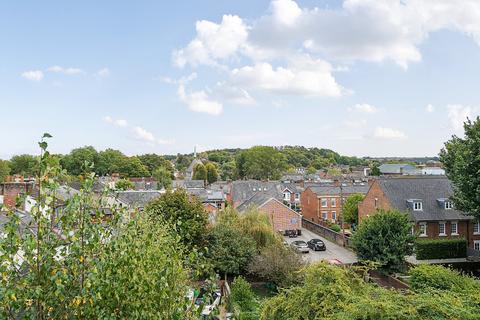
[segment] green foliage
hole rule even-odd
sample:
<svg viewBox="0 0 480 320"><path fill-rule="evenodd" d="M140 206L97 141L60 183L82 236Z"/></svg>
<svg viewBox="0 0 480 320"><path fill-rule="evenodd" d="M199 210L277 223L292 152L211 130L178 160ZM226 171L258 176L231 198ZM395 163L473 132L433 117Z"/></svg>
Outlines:
<svg viewBox="0 0 480 320"><path fill-rule="evenodd" d="M353 194L349 196L348 196L345 201L343 205L342 212L343 218L345 223L354 224L352 223L358 224L358 204L362 201L363 201L364 196L361 194Z"/></svg>
<svg viewBox="0 0 480 320"><path fill-rule="evenodd" d="M271 244L276 243L279 239L278 235L274 232L268 216L264 213L260 211L256 208L251 208L240 215L238 220L236 223L236 227L243 233L251 237L255 242L258 249L259 250Z"/></svg>
<svg viewBox="0 0 480 320"><path fill-rule="evenodd" d="M340 232L342 230L340 226L341 225L336 224L333 224L329 225L329 228L334 231L336 232Z"/></svg>
<svg viewBox="0 0 480 320"><path fill-rule="evenodd" d="M290 247L286 247L281 241L277 241L276 243L270 244L262 249L261 250L260 254L256 255L248 267L248 271L264 280L275 283L277 287L281 287L284 288L299 283L301 279L301 275L300 271L303 267L304 263L300 255L294 252Z"/></svg>
<svg viewBox="0 0 480 320"><path fill-rule="evenodd" d="M266 146L258 146L242 151L237 159L238 173L240 177L262 180L272 180L279 179L281 175L287 168L287 164L284 155L275 148Z"/></svg>
<svg viewBox="0 0 480 320"><path fill-rule="evenodd" d="M9 161L4 160L0 160L0 183L5 181L5 179L8 175L9 176L11 170L10 167Z"/></svg>
<svg viewBox="0 0 480 320"><path fill-rule="evenodd" d="M480 197L477 196L480 189L480 179L478 179L478 173L480 170L480 119L477 117L476 121L467 120L464 124L464 138L453 136L450 140L446 142L440 153L440 160L443 164L447 176L454 186L454 195L452 199L456 208L480 218Z"/></svg>
<svg viewBox="0 0 480 320"><path fill-rule="evenodd" d="M212 162L208 162L205 166L205 167L207 174L207 179L206 179L209 184L211 184L217 181L218 179L218 174L217 167Z"/></svg>
<svg viewBox="0 0 480 320"><path fill-rule="evenodd" d="M317 263L306 268L304 281L302 285L292 287L283 291L278 295L266 301L262 310L260 319L267 320L340 319L344 320L367 319L406 319L410 320L449 319L478 319L478 300L442 291L413 292L406 295L400 292L386 289L364 282L357 273L351 270L322 263Z"/></svg>
<svg viewBox="0 0 480 320"><path fill-rule="evenodd" d="M208 256L213 265L215 270L223 274L239 274L244 272L256 252L256 245L254 240L240 231L240 230L231 226L216 224L213 228L209 235L209 247Z"/></svg>
<svg viewBox="0 0 480 320"><path fill-rule="evenodd" d="M118 173L120 168L123 163L127 158L123 153L117 150L111 149L107 149L98 153L97 161L95 164L95 172L101 176L110 175L114 173Z"/></svg>
<svg viewBox="0 0 480 320"><path fill-rule="evenodd" d="M170 174L171 179L173 177L174 169L171 162L167 160L163 157L159 155L155 154L146 154L138 156L138 157L143 165L147 167L148 171L153 174L157 169L161 167L166 169Z"/></svg>
<svg viewBox="0 0 480 320"><path fill-rule="evenodd" d="M243 320L254 320L258 319L258 303L250 285L243 277L239 276L234 279L231 286L231 294L229 300L230 307L235 313L238 319Z"/></svg>
<svg viewBox="0 0 480 320"><path fill-rule="evenodd" d="M220 171L221 179L225 181L230 180L234 180L236 177L236 165L235 161L231 161L221 164L220 169Z"/></svg>
<svg viewBox="0 0 480 320"><path fill-rule="evenodd" d="M96 164L98 160L98 154L94 147L90 146L85 146L87 147L77 148L72 150L69 154L64 156L60 162L63 168L66 169L69 174L77 176L85 172L85 163ZM92 171L90 167L89 171Z"/></svg>
<svg viewBox="0 0 480 320"><path fill-rule="evenodd" d="M480 280L463 275L457 271L438 265L428 265L424 264L413 268L409 271L411 288L417 292L421 292L430 289L445 290L458 293L473 294L475 293L480 294Z"/></svg>
<svg viewBox="0 0 480 320"><path fill-rule="evenodd" d="M420 260L431 259L463 258L467 256L467 243L466 239L417 239L415 242L415 248L416 258Z"/></svg>
<svg viewBox="0 0 480 320"><path fill-rule="evenodd" d="M412 253L412 244L415 238L411 234L411 224L407 215L395 210L387 211L379 210L360 224L357 230L351 238L353 246L360 260L376 262L380 264L380 269L385 272L394 272L402 269L404 262L404 257Z"/></svg>
<svg viewBox="0 0 480 320"><path fill-rule="evenodd" d="M201 180L206 181L207 179L207 171L206 166L201 163L197 163L199 164L196 164L193 171L193 175L192 179L195 180Z"/></svg>
<svg viewBox="0 0 480 320"><path fill-rule="evenodd" d="M202 247L204 243L206 232L206 228L208 220L207 214L202 205L196 198L191 198L184 190L168 191L166 193L147 204L145 211L154 220L164 221L170 224L173 229L179 236L181 240L188 248L197 247Z"/></svg>
<svg viewBox="0 0 480 320"><path fill-rule="evenodd" d="M166 168L162 166L159 167L154 170L153 175L153 176L156 180L158 184L158 188L161 189L162 187L166 189L170 188L172 185L172 175L170 171Z"/></svg>
<svg viewBox="0 0 480 320"><path fill-rule="evenodd" d="M11 174L17 174L25 176L34 176L38 174L38 159L32 155L25 154L13 156L10 160L10 164Z"/></svg>
<svg viewBox="0 0 480 320"><path fill-rule="evenodd" d="M193 157L188 155L184 155L178 154L175 161L175 166L178 171L183 172L186 170L192 161L193 159Z"/></svg>
<svg viewBox="0 0 480 320"><path fill-rule="evenodd" d="M131 190L135 189L135 187L134 183L129 180L125 179L121 179L115 183L115 188L118 190Z"/></svg>
<svg viewBox="0 0 480 320"><path fill-rule="evenodd" d="M150 176L150 172L149 172L147 167L143 164L139 158L135 156L131 157L127 157L122 160L119 165L117 169L118 169L118 173L123 177L145 177Z"/></svg>

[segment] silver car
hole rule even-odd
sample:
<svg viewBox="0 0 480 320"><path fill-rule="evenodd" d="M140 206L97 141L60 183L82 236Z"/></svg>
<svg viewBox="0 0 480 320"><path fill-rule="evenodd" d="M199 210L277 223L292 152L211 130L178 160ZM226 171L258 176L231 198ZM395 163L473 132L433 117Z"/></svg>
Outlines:
<svg viewBox="0 0 480 320"><path fill-rule="evenodd" d="M305 241L299 240L295 240L297 241L293 241L290 245L294 250L300 253L309 253L309 249L307 244Z"/></svg>

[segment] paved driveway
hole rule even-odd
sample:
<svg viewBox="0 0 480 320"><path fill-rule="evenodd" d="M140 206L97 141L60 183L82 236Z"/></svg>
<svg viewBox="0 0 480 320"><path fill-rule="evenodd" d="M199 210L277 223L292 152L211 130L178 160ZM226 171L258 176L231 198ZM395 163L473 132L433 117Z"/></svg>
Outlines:
<svg viewBox="0 0 480 320"><path fill-rule="evenodd" d="M306 229L302 229L302 235L296 238L292 238L284 237L284 238L289 244L296 240L303 240L307 242L311 239L315 238L320 239L325 243L326 247L326 251L314 251L310 249L309 253L302 254L304 258L308 261L312 262L324 260L331 260L335 259L339 260L342 264L350 264L358 261L356 256L353 252L326 239L322 237L317 235Z"/></svg>

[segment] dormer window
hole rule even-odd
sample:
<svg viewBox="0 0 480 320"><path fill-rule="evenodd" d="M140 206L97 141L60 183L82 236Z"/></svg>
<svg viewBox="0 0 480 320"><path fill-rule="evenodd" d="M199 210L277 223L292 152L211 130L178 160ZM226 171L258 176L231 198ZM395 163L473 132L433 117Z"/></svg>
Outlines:
<svg viewBox="0 0 480 320"><path fill-rule="evenodd" d="M290 193L286 192L284 194L284 200L286 201L290 201Z"/></svg>
<svg viewBox="0 0 480 320"><path fill-rule="evenodd" d="M420 201L413 201L413 210L416 211L422 211L423 209L422 202Z"/></svg>
<svg viewBox="0 0 480 320"><path fill-rule="evenodd" d="M453 209L453 203L451 201L447 200L446 200L444 204L444 208L447 210Z"/></svg>

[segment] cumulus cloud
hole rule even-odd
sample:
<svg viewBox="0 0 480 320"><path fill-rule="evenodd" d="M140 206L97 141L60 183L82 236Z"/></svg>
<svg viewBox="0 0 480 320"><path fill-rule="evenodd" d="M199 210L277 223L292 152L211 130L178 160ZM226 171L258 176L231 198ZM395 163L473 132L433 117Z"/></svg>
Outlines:
<svg viewBox="0 0 480 320"><path fill-rule="evenodd" d="M59 73L67 75L74 75L85 74L85 70L84 72L83 70L78 68L74 68L70 67L66 68L57 65L48 68L47 71L55 73Z"/></svg>
<svg viewBox="0 0 480 320"><path fill-rule="evenodd" d="M349 111L354 111L370 114L375 113L379 110L377 108L369 104L364 103L362 104L357 104L349 108Z"/></svg>
<svg viewBox="0 0 480 320"><path fill-rule="evenodd" d="M44 77L44 75L42 71L38 70L32 70L24 72L20 75L24 78L31 81L41 81Z"/></svg>
<svg viewBox="0 0 480 320"><path fill-rule="evenodd" d="M119 127L124 128L129 130L135 139L146 142L150 145L154 145L157 144L162 145L173 144L175 140L171 140L156 138L154 134L146 129L140 126L130 126L127 120L121 119L115 119L110 116L105 116L103 119L105 122L113 125Z"/></svg>
<svg viewBox="0 0 480 320"><path fill-rule="evenodd" d="M475 111L472 107L468 106L464 106L459 104L454 104L456 105L449 105L447 106L448 114L449 121L452 128L457 131L462 131L464 122L468 119L472 119L473 114Z"/></svg>
<svg viewBox="0 0 480 320"><path fill-rule="evenodd" d="M428 104L425 109L426 112L430 113L434 112L435 109L433 105L432 104Z"/></svg>
<svg viewBox="0 0 480 320"><path fill-rule="evenodd" d="M389 139L387 140L396 139L405 139L406 137L405 133L399 130L394 129L386 127L376 127L375 131L374 132L373 137L379 139Z"/></svg>
<svg viewBox="0 0 480 320"><path fill-rule="evenodd" d="M101 69L96 72L96 75L99 77L108 77L110 74L110 69L105 67Z"/></svg>
<svg viewBox="0 0 480 320"><path fill-rule="evenodd" d="M212 100L204 90L197 91L189 93L186 92L184 84L180 84L177 91L178 96L181 101L188 106L189 110L196 112L205 113L212 115L217 115L221 114L223 109L223 105L216 101Z"/></svg>

